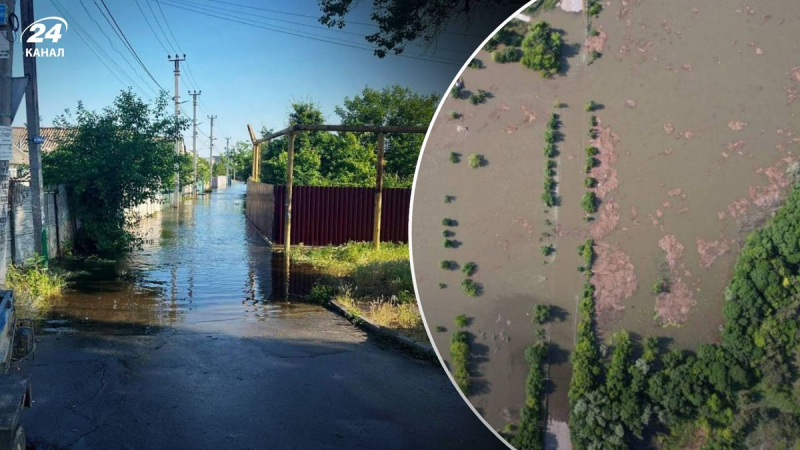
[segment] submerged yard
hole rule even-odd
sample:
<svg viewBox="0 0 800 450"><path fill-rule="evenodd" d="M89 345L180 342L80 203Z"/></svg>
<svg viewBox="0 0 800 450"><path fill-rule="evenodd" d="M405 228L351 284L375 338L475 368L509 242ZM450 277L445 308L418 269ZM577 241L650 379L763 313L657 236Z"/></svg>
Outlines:
<svg viewBox="0 0 800 450"><path fill-rule="evenodd" d="M798 174L800 68L797 5L787 0L761 6L715 1L698 5L691 1L654 2L615 0L604 3L599 16L587 21L585 12L539 11L532 22L546 20L564 41L561 70L549 79L516 62L503 62L484 49L464 75L463 98L449 96L436 120L421 161L413 206L412 232L415 273L424 314L431 325L450 325L458 314L470 317L470 399L495 430L518 423L525 400L525 380L530 370L523 352L538 339L537 330L544 327L551 349L546 368L553 389L546 397L550 434L558 434L569 420L568 390L573 372L568 354L575 349L578 307L585 281L586 262L577 248L593 238L595 256L590 269L600 341L611 347L611 334L624 329L638 342L649 336L658 337L671 349L692 349L722 340L724 293L746 234L762 226L785 199ZM482 286L482 295L472 298L459 288L464 273L441 269L441 260L478 265L473 280ZM543 327L531 323L535 304L553 304L554 320ZM458 222L451 229L458 246L442 248L443 217ZM556 112L559 124L554 153L546 150L549 119ZM434 341L446 361L452 332L434 332ZM469 155L481 154L485 163L475 170L465 163ZM479 90L489 93L481 104L464 101ZM568 439L551 437L550 446L569 446ZM555 196L550 206L541 194L549 189ZM463 155L463 162L453 161L452 154Z"/></svg>

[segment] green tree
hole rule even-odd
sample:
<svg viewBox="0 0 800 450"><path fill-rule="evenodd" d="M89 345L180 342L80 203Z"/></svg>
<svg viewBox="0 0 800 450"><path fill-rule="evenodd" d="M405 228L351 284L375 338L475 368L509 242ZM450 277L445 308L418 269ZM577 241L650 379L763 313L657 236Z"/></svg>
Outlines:
<svg viewBox="0 0 800 450"><path fill-rule="evenodd" d="M80 102L74 117L67 112L54 121L55 125L72 129L69 137L60 142L54 152L43 154L43 172L45 183L53 185L62 184L66 187L72 212L81 224L75 243L75 248L85 252L106 254L129 249L139 241L130 230L137 220L127 210L149 200L155 200L158 194L171 188L174 177L175 165L180 162L174 150L174 141L185 126L184 122L177 122L168 107L168 98L163 94L152 104L147 104L129 90L121 92L110 106L100 111L89 111Z"/></svg>
<svg viewBox="0 0 800 450"><path fill-rule="evenodd" d="M366 87L361 94L352 98L346 97L342 105L334 109L344 125L405 126L414 126L427 127L431 121L439 100L438 95L432 94L425 95L416 93L406 87L395 85L380 90ZM418 157L425 135L404 133L387 135L385 143L386 173L388 177L395 177L401 186L411 187ZM376 133L361 133L357 138L365 148L375 149L377 138Z"/></svg>

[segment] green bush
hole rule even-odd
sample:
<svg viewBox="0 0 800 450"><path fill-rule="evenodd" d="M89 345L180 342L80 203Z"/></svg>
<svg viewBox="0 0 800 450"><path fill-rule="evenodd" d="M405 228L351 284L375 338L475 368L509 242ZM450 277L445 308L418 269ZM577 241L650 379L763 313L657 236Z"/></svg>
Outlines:
<svg viewBox="0 0 800 450"><path fill-rule="evenodd" d="M520 60L522 56L522 52L519 48L513 47L506 47L501 50L496 50L491 53L492 60L498 63L503 63L516 62Z"/></svg>
<svg viewBox="0 0 800 450"><path fill-rule="evenodd" d="M443 237L447 238L455 236L455 232L454 232L450 230L443 230L442 233Z"/></svg>
<svg viewBox="0 0 800 450"><path fill-rule="evenodd" d="M585 241L585 243L579 247L580 253L584 261L585 266L586 270L590 270L593 265L595 260L594 243L593 239L590 238Z"/></svg>
<svg viewBox="0 0 800 450"><path fill-rule="evenodd" d="M456 267L457 263L455 261L449 260L444 260L440 261L440 267L443 269L448 270L452 270Z"/></svg>
<svg viewBox="0 0 800 450"><path fill-rule="evenodd" d="M470 347L469 349L468 337L467 333L463 331L457 331L452 334L450 348L450 352L453 376L457 385L464 395L469 395L470 383L470 375L468 370Z"/></svg>
<svg viewBox="0 0 800 450"><path fill-rule="evenodd" d="M670 285L668 279L662 277L655 282L651 288L651 292L656 295L663 293L669 292Z"/></svg>
<svg viewBox="0 0 800 450"><path fill-rule="evenodd" d="M443 247L446 248L455 248L457 245L457 241L450 239L445 238L443 241Z"/></svg>
<svg viewBox="0 0 800 450"><path fill-rule="evenodd" d="M548 158L552 158L556 156L556 149L554 144L552 143L546 143L544 149L544 156Z"/></svg>
<svg viewBox="0 0 800 450"><path fill-rule="evenodd" d="M461 114L460 114L455 111L450 111L449 115L451 119L456 120L460 118L461 116Z"/></svg>
<svg viewBox="0 0 800 450"><path fill-rule="evenodd" d="M593 114L590 118L590 125L591 127L595 127L598 125L598 121L596 116L594 115Z"/></svg>
<svg viewBox="0 0 800 450"><path fill-rule="evenodd" d="M24 318L37 319L47 314L50 306L50 301L60 296L63 290L67 285L69 274L61 270L48 268L43 258L36 257L28 259L23 265L8 264L7 269L4 289L13 290L14 294L17 317Z"/></svg>
<svg viewBox="0 0 800 450"><path fill-rule="evenodd" d="M477 93L475 93L471 94L469 98L469 102L474 105L480 104L485 102L489 95L490 94L486 91L479 89L478 88Z"/></svg>
<svg viewBox="0 0 800 450"><path fill-rule="evenodd" d="M460 158L461 156L460 154L455 152L451 152L449 158L450 162L455 164L460 162Z"/></svg>
<svg viewBox="0 0 800 450"><path fill-rule="evenodd" d="M445 195L444 199L445 203L451 203L456 200L456 197L452 195Z"/></svg>
<svg viewBox="0 0 800 450"><path fill-rule="evenodd" d="M598 154L599 150L594 146L589 146L585 147L585 152L587 156L594 156Z"/></svg>
<svg viewBox="0 0 800 450"><path fill-rule="evenodd" d="M548 305L541 304L537 304L533 309L533 322L542 325L548 322L551 318L552 312L552 308Z"/></svg>
<svg viewBox="0 0 800 450"><path fill-rule="evenodd" d="M587 188L594 188L596 185L596 179L595 179L591 177L586 177L584 180L584 186Z"/></svg>
<svg viewBox="0 0 800 450"><path fill-rule="evenodd" d="M335 289L331 286L319 283L315 283L312 287L309 296L310 300L319 303L326 303L331 300L334 294Z"/></svg>
<svg viewBox="0 0 800 450"><path fill-rule="evenodd" d="M546 381L544 370L547 358L548 348L546 344L541 342L530 346L525 350L525 357L529 367L525 388L526 396L525 403L521 412L520 424L518 433L511 441L515 448L521 450L537 450L544 449L545 423L545 413L544 400Z"/></svg>
<svg viewBox="0 0 800 450"><path fill-rule="evenodd" d="M444 289L448 287L449 286L445 283L441 283L441 281L438 285L440 289Z"/></svg>
<svg viewBox="0 0 800 450"><path fill-rule="evenodd" d="M546 176L544 182L544 189L547 191L552 191L555 187L555 181L553 177L551 176Z"/></svg>
<svg viewBox="0 0 800 450"><path fill-rule="evenodd" d="M443 326L439 325L438 324L435 328L436 331L440 333L448 331L447 330L447 328Z"/></svg>
<svg viewBox="0 0 800 450"><path fill-rule="evenodd" d="M540 251L543 256L549 256L555 252L555 248L550 244L542 246L541 245Z"/></svg>
<svg viewBox="0 0 800 450"><path fill-rule="evenodd" d="M546 168L549 169L555 169L556 165L556 161L552 160L553 159L548 159L545 164Z"/></svg>
<svg viewBox="0 0 800 450"><path fill-rule="evenodd" d="M478 168L484 165L485 164L485 160L482 154L471 154L468 160L468 166L474 169L474 168Z"/></svg>
<svg viewBox="0 0 800 450"><path fill-rule="evenodd" d="M463 328L469 325L469 319L465 314L461 314L455 317L455 322L458 327Z"/></svg>
<svg viewBox="0 0 800 450"><path fill-rule="evenodd" d="M550 114L547 125L547 129L554 130L558 129L559 125L559 117L557 113L554 112Z"/></svg>
<svg viewBox="0 0 800 450"><path fill-rule="evenodd" d="M484 67L482 62L480 59L474 58L473 58L470 62L468 66L470 68L477 69L481 69Z"/></svg>
<svg viewBox="0 0 800 450"><path fill-rule="evenodd" d="M467 275L466 276L470 277L476 273L478 268L478 265L474 262L470 261L465 264L462 268L463 273Z"/></svg>
<svg viewBox="0 0 800 450"><path fill-rule="evenodd" d="M592 214L597 212L598 206L598 199L593 191L585 193L582 198L581 202L581 206L586 213Z"/></svg>
<svg viewBox="0 0 800 450"><path fill-rule="evenodd" d="M544 135L545 141L546 143L551 144L555 142L557 137L557 132L554 130L550 129L546 130Z"/></svg>
<svg viewBox="0 0 800 450"><path fill-rule="evenodd" d="M588 5L587 12L588 16L593 17L598 17L600 12L602 11L602 4L597 0L588 0L587 5Z"/></svg>
<svg viewBox="0 0 800 450"><path fill-rule="evenodd" d="M548 207L552 207L555 206L555 195L552 190L545 190L541 195L541 199L544 204Z"/></svg>
<svg viewBox="0 0 800 450"><path fill-rule="evenodd" d="M455 85L451 91L451 96L456 99L460 99L462 95L463 89L463 88L458 85Z"/></svg>
<svg viewBox="0 0 800 450"><path fill-rule="evenodd" d="M551 29L550 25L546 22L542 21L531 26L530 31L523 40L522 45L522 49L523 55L520 61L525 66L539 72L546 77L555 75L559 70L563 44L561 34L557 31Z"/></svg>
<svg viewBox="0 0 800 450"><path fill-rule="evenodd" d="M481 292L482 287L480 283L478 283L471 279L467 277L462 283L462 289L467 296L474 297L479 296Z"/></svg>
<svg viewBox="0 0 800 450"><path fill-rule="evenodd" d="M442 225L445 226L454 227L458 225L458 222L454 219L448 218L444 218L442 221Z"/></svg>
<svg viewBox="0 0 800 450"><path fill-rule="evenodd" d="M594 100L590 100L590 101L586 103L585 107L585 111L588 112L594 112L598 105L597 104Z"/></svg>

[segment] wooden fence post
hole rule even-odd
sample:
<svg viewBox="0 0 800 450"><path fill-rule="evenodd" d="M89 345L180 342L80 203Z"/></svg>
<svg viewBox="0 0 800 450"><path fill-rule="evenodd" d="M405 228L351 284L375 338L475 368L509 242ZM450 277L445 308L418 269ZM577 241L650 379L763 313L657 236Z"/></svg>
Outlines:
<svg viewBox="0 0 800 450"><path fill-rule="evenodd" d="M374 219L373 234L374 248L376 251L380 249L381 229L382 205L383 178L384 168L384 151L385 137L384 133L378 133L376 170L376 182L374 204Z"/></svg>
<svg viewBox="0 0 800 450"><path fill-rule="evenodd" d="M295 133L291 132L288 136L288 154L286 178L285 212L284 219L284 248L287 260L290 258L291 242L291 221L292 199L293 177L294 144L295 142Z"/></svg>

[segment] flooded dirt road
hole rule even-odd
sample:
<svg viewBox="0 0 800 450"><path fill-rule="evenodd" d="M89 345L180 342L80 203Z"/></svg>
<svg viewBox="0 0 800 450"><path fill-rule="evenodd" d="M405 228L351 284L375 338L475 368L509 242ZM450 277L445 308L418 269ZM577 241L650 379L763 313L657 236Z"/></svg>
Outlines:
<svg viewBox="0 0 800 450"><path fill-rule="evenodd" d="M269 246L248 226L242 213L244 185L184 203L179 212L171 209L144 221L148 241L143 249L114 264L89 264L46 322L34 359L22 367L33 374L34 405L21 419L35 448L117 449L206 448L336 449L343 448L503 448L460 399L440 367L380 345L346 321L319 306L295 301L275 301L282 291Z"/></svg>

